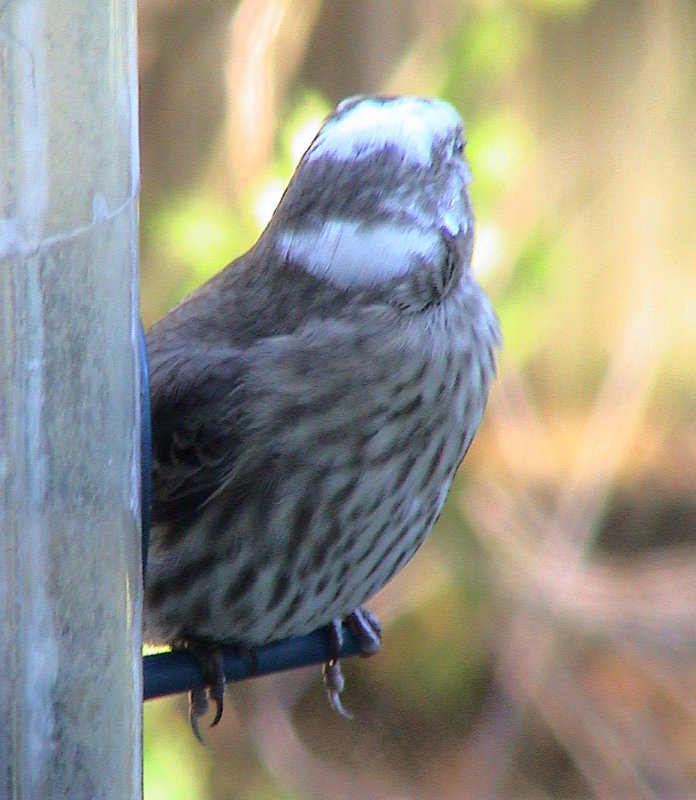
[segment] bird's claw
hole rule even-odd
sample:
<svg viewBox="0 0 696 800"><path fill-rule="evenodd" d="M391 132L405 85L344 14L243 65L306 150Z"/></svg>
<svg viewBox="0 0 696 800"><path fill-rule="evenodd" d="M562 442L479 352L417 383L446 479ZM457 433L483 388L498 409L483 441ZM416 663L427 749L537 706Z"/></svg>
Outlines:
<svg viewBox="0 0 696 800"><path fill-rule="evenodd" d="M330 704L335 711L346 719L353 719L352 715L343 706L340 697L345 685L345 681L340 665L339 657L343 641L343 633L342 622L340 618L334 618L328 627L330 658L323 666L322 673ZM346 625L356 638L360 647L361 655L366 656L372 655L377 652L381 644L381 625L375 615L365 607L359 607L346 618Z"/></svg>
<svg viewBox="0 0 696 800"><path fill-rule="evenodd" d="M375 654L379 649L381 645L381 634L382 630L381 625L378 619L370 610L365 607L359 607L346 618L346 624L357 640L360 648L361 655L368 656Z"/></svg>
<svg viewBox="0 0 696 800"><path fill-rule="evenodd" d="M190 639L185 642L185 647L199 663L203 676L204 686L191 690L189 694L189 719L193 733L203 745L204 741L200 733L198 720L208 712L210 699L216 706L215 717L208 727L213 728L220 722L223 712L226 681L224 670L224 661L220 647L212 643L201 640Z"/></svg>
<svg viewBox="0 0 696 800"><path fill-rule="evenodd" d="M352 719L353 715L345 709L341 701L340 696L345 684L345 680L338 659L331 659L323 665L322 672L324 684L326 688L330 704L335 712L347 719Z"/></svg>
<svg viewBox="0 0 696 800"><path fill-rule="evenodd" d="M207 690L204 686L190 691L189 696L189 719L192 730L195 736L201 744L205 744L200 732L199 727L198 720L207 713L209 706L207 695Z"/></svg>

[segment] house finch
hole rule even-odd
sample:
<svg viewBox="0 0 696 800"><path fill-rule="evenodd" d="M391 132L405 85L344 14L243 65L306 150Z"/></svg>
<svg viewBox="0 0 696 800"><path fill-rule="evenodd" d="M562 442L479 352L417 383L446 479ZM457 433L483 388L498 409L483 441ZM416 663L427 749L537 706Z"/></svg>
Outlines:
<svg viewBox="0 0 696 800"><path fill-rule="evenodd" d="M218 644L251 648L332 624L335 637L346 617L369 652L379 646L379 624L361 605L406 564L437 521L455 472L480 423L494 371L499 332L494 311L470 272L473 232L462 126L456 111L444 101L406 97L358 97L343 101L325 122L301 160L271 220L255 245L152 327L147 338L151 377L153 437L153 521L145 595L145 639L188 646L201 660L220 719L224 686ZM341 674L334 658L327 666L330 695L340 711ZM207 706L204 689L192 696L192 727Z"/></svg>

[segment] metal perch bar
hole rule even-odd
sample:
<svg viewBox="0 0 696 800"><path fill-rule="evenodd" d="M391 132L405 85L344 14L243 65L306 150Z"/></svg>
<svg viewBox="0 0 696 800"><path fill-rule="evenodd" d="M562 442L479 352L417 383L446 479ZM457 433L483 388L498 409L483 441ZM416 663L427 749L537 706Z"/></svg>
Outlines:
<svg viewBox="0 0 696 800"><path fill-rule="evenodd" d="M234 647L223 647L225 674L228 681L236 681L302 667L321 664L330 659L329 641L326 629L321 629L304 636L272 643L245 653ZM145 700L187 691L204 685L200 668L195 658L186 650L144 656L143 661L144 695ZM360 651L358 643L353 634L344 625L343 632L343 643L340 654L341 658L357 655Z"/></svg>

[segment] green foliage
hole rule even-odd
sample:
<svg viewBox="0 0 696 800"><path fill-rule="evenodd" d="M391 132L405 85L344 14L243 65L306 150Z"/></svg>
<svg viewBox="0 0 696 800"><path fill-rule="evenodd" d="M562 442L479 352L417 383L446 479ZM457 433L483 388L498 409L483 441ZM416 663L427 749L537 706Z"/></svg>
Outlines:
<svg viewBox="0 0 696 800"><path fill-rule="evenodd" d="M556 265L562 257L558 243L552 232L547 232L541 225L535 230L530 232L526 240L522 245L515 261L504 290L495 302L501 321L507 357L521 364L529 360L538 350L547 333L549 324L554 318L553 299L552 295L557 272Z"/></svg>
<svg viewBox="0 0 696 800"><path fill-rule="evenodd" d="M143 749L145 766L144 775L144 800L196 800L205 796L203 789L207 770L207 761L195 748L199 748L182 716L171 712L180 701L166 700L158 700L146 704L144 708L144 736Z"/></svg>

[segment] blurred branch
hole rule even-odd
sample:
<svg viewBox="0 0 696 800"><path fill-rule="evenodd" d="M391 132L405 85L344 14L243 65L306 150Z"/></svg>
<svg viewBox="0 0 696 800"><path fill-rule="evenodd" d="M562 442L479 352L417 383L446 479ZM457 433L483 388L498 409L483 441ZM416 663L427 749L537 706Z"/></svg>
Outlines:
<svg viewBox="0 0 696 800"><path fill-rule="evenodd" d="M485 793L504 782L520 731L520 726L531 705L549 722L553 715L550 671L556 677L561 664L558 658L560 622L576 617L554 617L549 610L571 605L587 584L587 554L593 540L606 498L621 467L625 464L643 419L661 351L655 344L644 303L640 303L626 322L623 338L616 343L612 359L577 444L576 455L559 487L553 512L545 517L542 509L525 517L517 511L535 506L533 494L520 490L506 520L500 506L487 504L491 513L469 509L481 539L496 553L500 580L520 572L538 580L525 581L499 644L496 669L496 684L501 690L501 708L490 707L471 752L483 756L492 743L485 731L496 726L494 717L502 712L507 722L504 736L495 743L499 754L498 769L481 778ZM594 783L580 752L571 742L569 750L589 786ZM505 416L516 414L516 408L499 409L497 419L505 423ZM552 590L543 594L549 604L540 603L537 594L544 585ZM636 340L645 347L640 358L635 357ZM521 531L526 531L527 548L519 544ZM539 520L533 531L528 528L531 515ZM566 722L582 727L580 715ZM504 552L513 559L499 558ZM598 796L606 796L595 785ZM524 408L534 407L528 401Z"/></svg>
<svg viewBox="0 0 696 800"><path fill-rule="evenodd" d="M223 171L224 192L231 186L242 192L255 179L271 158L280 106L303 61L321 4L318 0L243 0L238 6L231 20L228 36L228 52L225 70L227 92L226 131L220 154L228 166L228 171ZM217 158L211 166L211 177L214 181L220 172Z"/></svg>
<svg viewBox="0 0 696 800"><path fill-rule="evenodd" d="M362 800L374 797L384 800L407 800L414 795L406 794L405 782L391 772L376 758L374 764L366 764L359 770L355 770L348 763L332 764L315 752L298 732L292 718L292 712L296 699L291 689L287 698L278 692L271 696L266 696L259 711L248 719L246 732L263 757L265 767L273 774L279 785L286 787L299 798L339 798L343 800Z"/></svg>

